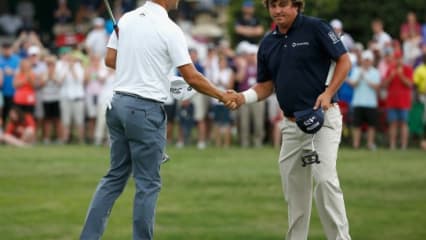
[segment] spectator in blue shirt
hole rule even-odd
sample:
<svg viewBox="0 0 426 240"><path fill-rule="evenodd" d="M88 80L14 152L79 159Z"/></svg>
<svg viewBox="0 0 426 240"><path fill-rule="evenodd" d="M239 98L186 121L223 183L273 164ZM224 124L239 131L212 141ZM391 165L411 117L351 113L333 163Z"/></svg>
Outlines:
<svg viewBox="0 0 426 240"><path fill-rule="evenodd" d="M367 145L370 150L376 150L375 141L375 129L377 125L378 109L378 97L377 92L379 89L381 79L379 71L373 66L374 56L372 52L367 50L362 53L361 62L361 66L355 68L353 73L350 78L349 83L354 87L354 96L352 100L352 106L354 107L353 132L353 147L357 149L360 145L361 135L361 126L366 123L368 125L367 134Z"/></svg>
<svg viewBox="0 0 426 240"><path fill-rule="evenodd" d="M20 61L20 57L13 52L11 43L4 43L2 46L2 52L0 56L0 68L3 75L3 80L2 91L4 100L3 115L3 122L7 120L8 113L13 103L13 98L15 91L13 84L13 80L16 72L19 66Z"/></svg>

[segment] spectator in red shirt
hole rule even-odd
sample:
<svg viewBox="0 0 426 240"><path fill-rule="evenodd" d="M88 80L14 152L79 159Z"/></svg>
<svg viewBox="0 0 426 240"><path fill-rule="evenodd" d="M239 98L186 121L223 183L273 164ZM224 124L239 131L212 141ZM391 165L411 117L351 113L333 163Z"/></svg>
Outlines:
<svg viewBox="0 0 426 240"><path fill-rule="evenodd" d="M20 147L27 147L34 143L35 139L35 122L33 118L30 114L23 112L18 106L13 106L9 113L9 119L4 136L0 136L0 140L2 140L7 144L8 144Z"/></svg>
<svg viewBox="0 0 426 240"><path fill-rule="evenodd" d="M14 101L14 104L18 106L26 113L34 114L35 98L35 92L34 88L35 80L35 74L33 73L31 64L28 59L23 59L20 64L20 68L18 72L15 76L13 84L15 88L15 93L13 101Z"/></svg>
<svg viewBox="0 0 426 240"><path fill-rule="evenodd" d="M413 70L409 65L404 65L401 52L396 51L394 55L394 63L389 68L385 76L383 83L383 85L388 91L386 103L388 109L387 116L389 124L389 134L390 148L395 150L397 139L397 130L400 129L400 136L401 148L404 149L407 147L409 134L408 127L408 113L411 106L411 98L413 83Z"/></svg>

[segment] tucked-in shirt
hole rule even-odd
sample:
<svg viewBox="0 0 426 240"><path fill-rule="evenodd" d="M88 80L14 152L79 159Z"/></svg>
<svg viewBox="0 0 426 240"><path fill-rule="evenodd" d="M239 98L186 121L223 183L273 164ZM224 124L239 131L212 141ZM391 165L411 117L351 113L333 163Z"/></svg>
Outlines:
<svg viewBox="0 0 426 240"><path fill-rule="evenodd" d="M116 75L116 80L114 83L114 91L129 92L145 98L162 102L166 102L170 89L170 83L167 76L173 67L179 67L191 63L187 45L183 32L169 17L165 9L159 5L148 0L144 5L131 12L126 13L120 20L118 24L119 28L119 38L114 32L111 36L107 46L117 50Z"/></svg>

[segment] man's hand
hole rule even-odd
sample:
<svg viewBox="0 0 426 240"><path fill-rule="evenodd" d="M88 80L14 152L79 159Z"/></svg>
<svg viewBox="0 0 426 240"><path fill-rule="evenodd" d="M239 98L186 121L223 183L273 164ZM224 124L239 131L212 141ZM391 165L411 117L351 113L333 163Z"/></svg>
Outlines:
<svg viewBox="0 0 426 240"><path fill-rule="evenodd" d="M331 107L331 100L332 96L326 91L319 95L318 97L315 104L314 109L315 110L319 108L320 107L326 110Z"/></svg>
<svg viewBox="0 0 426 240"><path fill-rule="evenodd" d="M238 93L233 90L227 90L226 93L226 95L230 97L233 100L227 104L226 102L225 105L225 106L231 110L235 110L239 108L241 105L245 103L245 101L244 96L240 93Z"/></svg>
<svg viewBox="0 0 426 240"><path fill-rule="evenodd" d="M236 94L228 91L224 93L219 100L220 102L224 103L225 106L230 109L233 109L237 107L237 98Z"/></svg>

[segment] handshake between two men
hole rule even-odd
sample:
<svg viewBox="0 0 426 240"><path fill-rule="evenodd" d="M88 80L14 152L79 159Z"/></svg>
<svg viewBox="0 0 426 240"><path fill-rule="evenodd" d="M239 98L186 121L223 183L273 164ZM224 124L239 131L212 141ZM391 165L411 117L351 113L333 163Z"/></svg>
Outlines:
<svg viewBox="0 0 426 240"><path fill-rule="evenodd" d="M272 81L267 81L265 82L257 83L251 88L247 90L241 92L237 92L233 90L228 90L221 96L220 100L226 107L232 110L238 109L241 105L246 104L254 103L255 102L264 100L274 92L274 86Z"/></svg>
<svg viewBox="0 0 426 240"><path fill-rule="evenodd" d="M244 96L242 93L239 93L233 90L227 90L224 94L220 100L225 106L231 110L235 110L245 103L246 103Z"/></svg>
<svg viewBox="0 0 426 240"><path fill-rule="evenodd" d="M197 87L201 93L217 98L221 102L228 108L231 110L235 110L239 108L242 104L255 102L259 100L256 92L253 88L258 88L257 92L258 91L264 92L262 90L264 84L257 84L255 87L239 93L235 91L230 89L225 91L213 88L209 88L213 90L214 94L211 92L200 90L203 89L201 86L192 86L184 80L184 78L177 76L168 76L171 83L170 90L171 95L174 99L179 100L187 100L191 98L196 92L193 88Z"/></svg>

